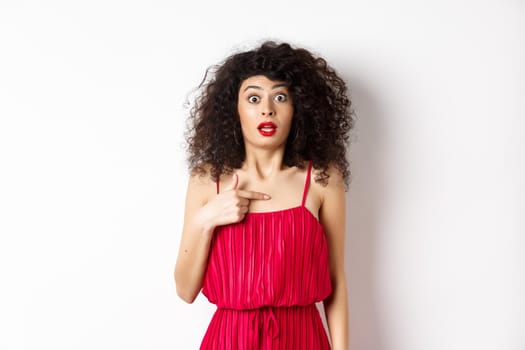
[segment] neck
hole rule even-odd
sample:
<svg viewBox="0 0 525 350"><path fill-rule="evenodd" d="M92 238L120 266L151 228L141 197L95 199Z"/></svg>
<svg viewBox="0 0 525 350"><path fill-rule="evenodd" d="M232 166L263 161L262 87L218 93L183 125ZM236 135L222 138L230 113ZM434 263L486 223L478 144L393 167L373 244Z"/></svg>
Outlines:
<svg viewBox="0 0 525 350"><path fill-rule="evenodd" d="M241 168L245 171L254 175L263 180L273 177L283 169L284 147L281 147L277 149L268 150L262 149L254 149L250 147L246 147L246 157Z"/></svg>

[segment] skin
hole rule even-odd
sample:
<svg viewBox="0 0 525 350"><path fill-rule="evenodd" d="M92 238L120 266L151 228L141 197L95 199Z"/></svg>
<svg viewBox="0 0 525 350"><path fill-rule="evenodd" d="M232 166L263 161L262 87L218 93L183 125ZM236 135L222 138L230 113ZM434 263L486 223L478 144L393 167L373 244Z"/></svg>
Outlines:
<svg viewBox="0 0 525 350"><path fill-rule="evenodd" d="M293 116L293 103L287 87L282 82L270 80L263 76L253 76L243 81L239 90L238 109L246 152L246 158L241 168L229 175L222 175L220 181L220 194L216 193L215 183L208 177L199 177L196 173L190 176L186 198L183 231L174 273L177 293L184 301L192 304L202 287L212 235L215 227L242 221L246 212L258 212L278 210L299 206L301 202L306 171L294 167L290 168L283 165L285 147ZM344 268L345 224L345 194L343 178L335 168L331 167L327 170L330 176L326 187L311 181L305 204L306 208L319 220L326 234L329 252L329 262L333 292L331 296L323 301L333 350L348 350L348 310L346 280ZM277 125L276 133L268 137L262 136L256 128L262 121L271 121Z"/></svg>

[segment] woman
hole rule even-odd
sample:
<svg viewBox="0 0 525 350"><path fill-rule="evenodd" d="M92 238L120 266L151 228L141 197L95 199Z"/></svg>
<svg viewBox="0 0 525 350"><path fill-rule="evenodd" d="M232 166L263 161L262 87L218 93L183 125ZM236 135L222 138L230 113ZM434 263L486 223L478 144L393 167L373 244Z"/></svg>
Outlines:
<svg viewBox="0 0 525 350"><path fill-rule="evenodd" d="M202 92L191 111L187 136L191 174L188 185L183 232L174 273L178 296L191 304L200 291L217 307L201 344L201 349L330 349L329 338L335 350L346 350L348 346L347 324L348 320L346 282L344 268L345 194L350 174L345 156L353 121L345 83L324 60L301 48L295 48L285 43L266 42L256 49L232 55L214 69L212 78L201 82ZM327 336L315 303L323 301L329 330Z"/></svg>

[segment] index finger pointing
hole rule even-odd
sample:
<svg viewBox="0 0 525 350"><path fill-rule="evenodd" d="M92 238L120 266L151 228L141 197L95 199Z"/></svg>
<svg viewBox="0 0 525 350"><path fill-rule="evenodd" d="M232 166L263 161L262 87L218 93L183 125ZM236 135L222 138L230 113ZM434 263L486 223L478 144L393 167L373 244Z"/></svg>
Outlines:
<svg viewBox="0 0 525 350"><path fill-rule="evenodd" d="M263 193L254 191L241 190L237 190L237 194L243 198L254 199L266 200L272 198L267 194Z"/></svg>

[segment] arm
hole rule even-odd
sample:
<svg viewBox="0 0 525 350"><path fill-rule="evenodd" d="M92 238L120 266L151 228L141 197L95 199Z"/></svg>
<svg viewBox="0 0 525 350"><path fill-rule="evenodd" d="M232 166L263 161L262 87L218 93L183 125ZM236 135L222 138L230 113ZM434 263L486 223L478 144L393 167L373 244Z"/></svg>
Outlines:
<svg viewBox="0 0 525 350"><path fill-rule="evenodd" d="M237 189L239 176L235 175L231 185L219 194L215 194L215 186L208 176L203 178L194 173L190 178L186 198L184 224L174 275L177 293L184 301L191 303L195 300L202 287L207 266L210 246L215 227L241 221L248 210L250 200L265 200L271 198L263 193Z"/></svg>
<svg viewBox="0 0 525 350"><path fill-rule="evenodd" d="M332 349L337 350L347 350L349 345L348 328L348 307L346 281L344 266L345 230L345 197L344 182L339 172L333 168L329 168L330 175L328 185L323 188L323 200L319 214L321 223L325 231L328 245L330 272L333 291L331 295L323 301L329 330L332 343Z"/></svg>
<svg viewBox="0 0 525 350"><path fill-rule="evenodd" d="M210 245L214 228L211 224L203 221L196 215L200 209L206 204L206 198L210 195L209 188L213 188L209 180L202 179L197 175L193 174L189 180L186 197L183 231L180 243L179 250L174 273L177 294L180 298L189 303L193 302L201 289L206 268Z"/></svg>

